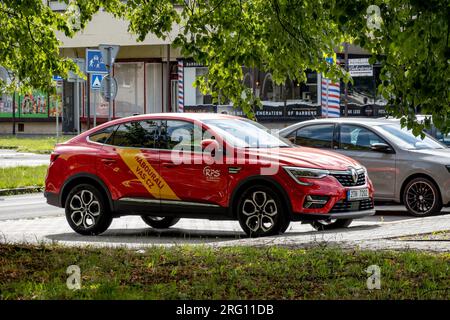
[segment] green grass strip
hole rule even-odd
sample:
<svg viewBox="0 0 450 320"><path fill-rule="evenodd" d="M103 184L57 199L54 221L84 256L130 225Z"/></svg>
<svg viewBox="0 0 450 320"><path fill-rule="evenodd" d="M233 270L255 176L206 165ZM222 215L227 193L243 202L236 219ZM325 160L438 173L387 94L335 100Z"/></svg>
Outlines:
<svg viewBox="0 0 450 320"><path fill-rule="evenodd" d="M43 154L48 154L52 152L56 143L56 137L50 137L46 136L42 137L32 137L10 136L0 136L0 148L11 149L15 149L20 152L27 152ZM71 138L70 136L64 136L59 138L58 142L62 142L67 140Z"/></svg>
<svg viewBox="0 0 450 320"><path fill-rule="evenodd" d="M14 167L0 168L0 189L7 189L24 187L35 186L44 186L44 181L48 166L46 165L42 165L38 166L24 166Z"/></svg>
<svg viewBox="0 0 450 320"><path fill-rule="evenodd" d="M310 249L291 249L275 247L263 248L235 247L216 249L205 247L184 246L169 248L152 247L142 252L136 250L104 248L71 248L55 246L32 246L0 245L0 299L7 299L450 299L450 255L407 251L403 252L346 250L318 247ZM66 285L67 276L66 271L69 265L79 265L81 272L81 289L74 291L68 289ZM368 290L366 269L371 265L378 265L381 270L381 289Z"/></svg>

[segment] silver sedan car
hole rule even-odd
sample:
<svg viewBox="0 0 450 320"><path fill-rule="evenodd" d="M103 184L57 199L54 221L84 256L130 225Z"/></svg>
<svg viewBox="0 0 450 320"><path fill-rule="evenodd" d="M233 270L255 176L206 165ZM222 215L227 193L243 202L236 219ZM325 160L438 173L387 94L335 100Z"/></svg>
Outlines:
<svg viewBox="0 0 450 320"><path fill-rule="evenodd" d="M327 119L311 120L295 124L281 130L279 134L297 145L326 149L330 149L355 159L364 165L367 169L375 188L375 200L382 201L394 201L405 205L410 214L417 216L426 216L440 212L443 206L450 206L450 149L428 135L423 139L414 136L411 131L401 128L399 123L387 120L360 118L335 118Z"/></svg>

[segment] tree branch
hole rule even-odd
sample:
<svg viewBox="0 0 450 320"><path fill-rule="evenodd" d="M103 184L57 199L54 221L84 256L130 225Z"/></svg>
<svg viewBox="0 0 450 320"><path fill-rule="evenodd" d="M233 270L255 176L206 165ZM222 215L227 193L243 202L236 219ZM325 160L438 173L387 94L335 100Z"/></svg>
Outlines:
<svg viewBox="0 0 450 320"><path fill-rule="evenodd" d="M298 38L284 23L281 18L280 14L280 12L281 14L279 5L278 0L272 0L272 5L276 13L277 19L279 22L282 28L295 40L301 44L304 45L306 44L304 40L305 39Z"/></svg>

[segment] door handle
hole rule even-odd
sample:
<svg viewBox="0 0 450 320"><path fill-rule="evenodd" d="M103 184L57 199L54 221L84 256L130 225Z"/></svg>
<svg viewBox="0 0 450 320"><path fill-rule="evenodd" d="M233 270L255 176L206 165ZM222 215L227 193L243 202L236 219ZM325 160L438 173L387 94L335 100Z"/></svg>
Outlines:
<svg viewBox="0 0 450 320"><path fill-rule="evenodd" d="M108 158L101 159L102 162L106 164L115 163L116 161L115 159L109 158Z"/></svg>
<svg viewBox="0 0 450 320"><path fill-rule="evenodd" d="M162 163L163 166L167 168L173 168L177 166L176 164L170 162L169 162Z"/></svg>

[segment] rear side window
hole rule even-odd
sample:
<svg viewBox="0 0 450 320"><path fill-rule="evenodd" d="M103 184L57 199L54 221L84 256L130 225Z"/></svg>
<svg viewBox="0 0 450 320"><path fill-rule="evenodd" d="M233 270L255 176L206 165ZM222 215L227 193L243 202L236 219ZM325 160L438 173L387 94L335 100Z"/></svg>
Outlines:
<svg viewBox="0 0 450 320"><path fill-rule="evenodd" d="M115 132L112 140L112 144L116 146L128 147L145 148L155 148L155 142L157 138L158 132L158 125L157 121L151 120L144 121L136 121L120 124Z"/></svg>
<svg viewBox="0 0 450 320"><path fill-rule="evenodd" d="M297 130L296 138L295 140L297 145L308 147L321 148L332 148L333 136L334 128L334 124L321 124L319 125L313 125L301 128Z"/></svg>
<svg viewBox="0 0 450 320"><path fill-rule="evenodd" d="M90 141L105 144L107 144L111 142L111 136L116 126L111 126L96 132L88 137Z"/></svg>
<svg viewBox="0 0 450 320"><path fill-rule="evenodd" d="M172 149L198 151L200 150L200 144L202 137L202 132L200 128L193 123L185 121L175 120L162 121L161 130L160 149L163 149L174 150Z"/></svg>
<svg viewBox="0 0 450 320"><path fill-rule="evenodd" d="M290 141L288 142L294 143L292 144L296 144L296 139L297 131L295 131L291 133L284 138Z"/></svg>

